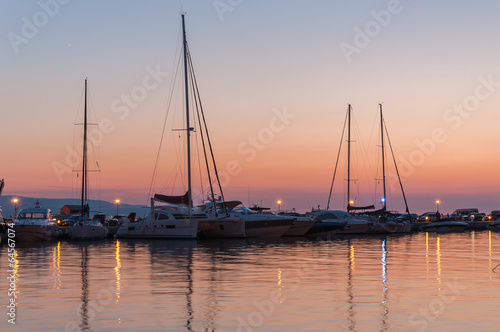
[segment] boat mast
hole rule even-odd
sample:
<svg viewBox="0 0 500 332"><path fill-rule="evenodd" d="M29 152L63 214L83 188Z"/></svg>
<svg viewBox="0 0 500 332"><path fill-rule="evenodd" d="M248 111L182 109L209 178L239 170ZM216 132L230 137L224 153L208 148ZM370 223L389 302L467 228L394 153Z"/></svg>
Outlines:
<svg viewBox="0 0 500 332"><path fill-rule="evenodd" d="M349 212L351 207L350 200L350 153L351 133L351 104L348 104L348 141L347 139L348 145L348 155L347 176L347 212Z"/></svg>
<svg viewBox="0 0 500 332"><path fill-rule="evenodd" d="M187 158L188 196L188 207L189 215L191 218L192 210L192 202L191 179L191 164L190 139L190 135L191 127L190 129L189 110L189 98L188 77L188 73L187 48L187 43L185 25L185 21L184 14L182 14L183 45L184 70L185 95L186 113L187 151Z"/></svg>
<svg viewBox="0 0 500 332"><path fill-rule="evenodd" d="M82 182L81 203L81 216L83 221L84 217L88 216L88 212L86 211L87 199L87 77L85 80L85 89L84 112L84 130L83 149L82 164L83 162L82 169Z"/></svg>
<svg viewBox="0 0 500 332"><path fill-rule="evenodd" d="M380 109L381 135L382 160L383 186L383 199L382 197L383 203L383 210L385 213L386 209L386 183L385 164L385 160L384 139L384 132L383 119L382 104L379 104Z"/></svg>

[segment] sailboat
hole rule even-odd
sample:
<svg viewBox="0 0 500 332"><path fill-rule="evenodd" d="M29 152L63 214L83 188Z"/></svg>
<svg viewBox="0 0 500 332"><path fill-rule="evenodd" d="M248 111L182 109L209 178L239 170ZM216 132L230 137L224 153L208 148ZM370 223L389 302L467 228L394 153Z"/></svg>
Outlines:
<svg viewBox="0 0 500 332"><path fill-rule="evenodd" d="M412 226L409 210L404 191L395 159L394 162L395 167L398 177L405 205L407 219L398 219L387 210L386 182L385 153L384 142L385 144L384 135L384 128L388 138L388 134L383 117L382 104L379 104L380 112L381 145L382 165L382 173L383 195L381 201L384 206L380 209L366 213L377 218L376 220L368 231L368 233L407 233L411 232ZM391 151L392 153L392 147L390 144Z"/></svg>
<svg viewBox="0 0 500 332"><path fill-rule="evenodd" d="M87 79L85 79L85 88L84 111L84 122L83 124L84 128L83 143L82 166L82 175L81 198L81 208L80 215L77 221L67 229L67 233L71 239L77 240L81 240L104 239L108 232L107 228L97 220L91 220L89 217L89 208L87 190L88 180L87 157Z"/></svg>
<svg viewBox="0 0 500 332"><path fill-rule="evenodd" d="M350 166L351 156L350 152L351 134L351 104L348 104L347 118L348 124L348 139L347 137L348 147L347 184L347 212L340 210L330 210L329 208L332 190L339 158L337 158L337 163L335 169L326 210L314 210L308 214L319 223L324 222L332 223L333 222L337 223L341 222L345 225L339 229L334 230L327 235L338 234L361 234L366 233L371 226L370 222L363 218L355 217L350 214L351 211L369 209L374 208L374 206L360 207L355 207L350 195L350 184L351 180L350 175ZM344 133L343 131L341 140L343 140ZM340 152L341 144L339 150L339 155L340 157ZM325 231L321 233L325 236Z"/></svg>
<svg viewBox="0 0 500 332"><path fill-rule="evenodd" d="M146 218L137 222L133 222L122 225L117 231L116 236L120 238L150 238L173 239L196 239L198 234L198 219L207 217L206 214L193 212L193 208L191 184L191 152L190 137L192 129L190 125L188 70L188 56L184 14L182 14L183 53L184 65L184 78L186 122L187 168L188 188L186 194L181 196L154 195L150 200L150 212ZM163 203L162 205L156 203Z"/></svg>

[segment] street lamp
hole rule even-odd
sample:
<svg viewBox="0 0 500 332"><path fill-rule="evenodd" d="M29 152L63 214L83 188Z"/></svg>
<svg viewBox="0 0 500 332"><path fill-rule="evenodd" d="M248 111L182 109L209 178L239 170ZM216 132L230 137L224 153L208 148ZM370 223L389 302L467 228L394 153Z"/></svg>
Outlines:
<svg viewBox="0 0 500 332"><path fill-rule="evenodd" d="M350 200L349 203L350 206L353 206L354 204L354 200Z"/></svg>
<svg viewBox="0 0 500 332"><path fill-rule="evenodd" d="M282 201L280 200L277 201L278 207L278 214L280 211L280 209Z"/></svg>
<svg viewBox="0 0 500 332"><path fill-rule="evenodd" d="M117 208L117 216L119 214L118 210L120 201L120 199L115 199L115 201Z"/></svg>
<svg viewBox="0 0 500 332"><path fill-rule="evenodd" d="M14 203L15 209L14 219L18 218L17 217L17 204L19 200L17 199L19 198L13 198L12 201Z"/></svg>
<svg viewBox="0 0 500 332"><path fill-rule="evenodd" d="M436 200L437 211L439 214L439 208L440 200Z"/></svg>

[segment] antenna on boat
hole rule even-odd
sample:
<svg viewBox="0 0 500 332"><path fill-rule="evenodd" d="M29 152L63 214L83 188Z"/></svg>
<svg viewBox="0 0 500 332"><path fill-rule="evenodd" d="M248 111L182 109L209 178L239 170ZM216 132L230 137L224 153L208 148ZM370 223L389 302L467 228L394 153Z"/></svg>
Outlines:
<svg viewBox="0 0 500 332"><path fill-rule="evenodd" d="M348 137L347 141L348 145L348 154L347 175L347 212L349 212L351 207L350 202L350 153L351 133L351 104L348 104Z"/></svg>
<svg viewBox="0 0 500 332"><path fill-rule="evenodd" d="M383 205L383 211L385 214L386 210L386 183L385 164L385 160L384 139L384 125L383 120L382 103L379 104L380 109L380 113L381 137L382 160L382 164L383 182L383 199L382 197Z"/></svg>
<svg viewBox="0 0 500 332"><path fill-rule="evenodd" d="M81 202L81 220L83 221L87 214L86 210L87 198L87 76L85 79L85 89L84 112L84 134L82 164L82 181Z"/></svg>
<svg viewBox="0 0 500 332"><path fill-rule="evenodd" d="M182 20L183 42L184 73L185 93L186 115L186 121L187 143L187 158L188 196L188 208L190 219L192 214L192 206L191 173L191 161L190 132L193 128L190 128L189 109L189 91L188 76L188 72L187 65L188 67L187 52L187 42L185 26L185 13L181 13Z"/></svg>

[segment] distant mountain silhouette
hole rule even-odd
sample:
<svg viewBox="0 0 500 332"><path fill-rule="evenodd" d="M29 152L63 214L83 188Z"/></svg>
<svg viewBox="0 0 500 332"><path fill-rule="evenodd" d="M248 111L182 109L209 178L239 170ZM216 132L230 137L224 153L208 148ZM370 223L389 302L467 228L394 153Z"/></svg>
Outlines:
<svg viewBox="0 0 500 332"><path fill-rule="evenodd" d="M37 199L37 198L18 196L6 195L0 197L0 207L2 210L2 214L6 219L14 216L15 209L12 200L14 197L19 199L17 206L17 212L24 208L29 208L33 207ZM61 208L65 205L80 205L81 203L80 199L68 199L46 198L39 198L38 199L42 207L50 209L53 214L59 214ZM106 213L112 215L116 215L117 210L116 203L99 200L89 200L90 212L91 216L96 212ZM143 206L139 205L124 204L120 203L118 210L119 214L124 215L128 215L129 213L134 212L139 216L143 216L146 210Z"/></svg>

